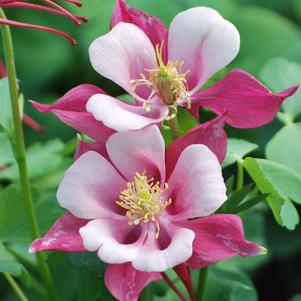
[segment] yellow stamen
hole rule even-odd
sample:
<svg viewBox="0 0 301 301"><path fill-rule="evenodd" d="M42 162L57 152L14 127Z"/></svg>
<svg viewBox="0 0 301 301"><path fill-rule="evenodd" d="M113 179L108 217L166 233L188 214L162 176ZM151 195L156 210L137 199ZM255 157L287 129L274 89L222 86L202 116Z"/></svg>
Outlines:
<svg viewBox="0 0 301 301"><path fill-rule="evenodd" d="M186 78L189 72L189 70L181 74L180 71L184 63L185 62L174 62L168 61L167 64L164 64L163 59L163 42L161 46L157 45L156 50L157 61L155 62L156 68L154 69L147 69L148 77L141 73L139 79L130 80L133 86L134 91L140 86L146 85L151 91L149 98L144 107L146 111L150 111L150 105L149 100L156 94L161 98L162 102L170 106L177 107L177 101L180 100L186 102L187 108L190 109L191 105L191 100L187 92L187 82ZM170 119L174 117L169 116Z"/></svg>
<svg viewBox="0 0 301 301"><path fill-rule="evenodd" d="M119 200L115 202L121 207L127 210L125 215L129 218L129 225L137 225L141 222L148 223L153 221L156 225L157 230L156 233L156 238L159 238L160 228L159 223L157 219L159 213L172 203L171 198L164 202L163 201L163 194L168 187L167 182L162 190L159 182L154 182L153 178L148 179L145 175L145 172L141 174L138 173L137 172L133 182L128 182L126 189L120 192Z"/></svg>

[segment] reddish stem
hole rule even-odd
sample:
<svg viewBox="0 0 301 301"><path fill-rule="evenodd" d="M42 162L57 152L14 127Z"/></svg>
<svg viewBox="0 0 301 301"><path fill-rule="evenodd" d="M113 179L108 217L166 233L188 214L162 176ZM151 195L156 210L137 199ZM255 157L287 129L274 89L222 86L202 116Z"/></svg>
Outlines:
<svg viewBox="0 0 301 301"><path fill-rule="evenodd" d="M41 132L44 131L44 128L40 125L34 120L29 116L25 114L24 114L22 118L23 122L26 124L35 131L37 132Z"/></svg>
<svg viewBox="0 0 301 301"><path fill-rule="evenodd" d="M82 7L83 3L82 5L82 2L74 0L63 0L63 1L74 4L79 7Z"/></svg>
<svg viewBox="0 0 301 301"><path fill-rule="evenodd" d="M62 12L68 17L78 26L82 25L81 24L76 18L76 17L72 15L73 14L69 12L69 11L65 9L61 6L50 0L42 0L43 2L48 4L54 7Z"/></svg>
<svg viewBox="0 0 301 301"><path fill-rule="evenodd" d="M195 301L197 300L193 287L191 279L190 270L185 264L182 264L175 267L174 266L174 271L175 271L186 288L189 294L191 301Z"/></svg>
<svg viewBox="0 0 301 301"><path fill-rule="evenodd" d="M74 46L76 45L76 41L73 39L68 35L63 32L60 31L52 28L39 25L30 24L26 23L9 20L0 18L0 24L4 24L5 25L19 27L37 30L45 31L53 33L61 36L65 38L70 41L70 43Z"/></svg>
<svg viewBox="0 0 301 301"><path fill-rule="evenodd" d="M67 17L65 16L67 15L63 12L59 10L55 9L49 7L36 4L18 1L15 1L17 2L0 4L1 7L6 8L19 8L32 9L36 10L43 11L61 16ZM82 16L74 15L75 18L82 21L86 23L88 20L86 17Z"/></svg>
<svg viewBox="0 0 301 301"><path fill-rule="evenodd" d="M170 287L182 301L188 301L188 300L182 293L175 285L172 281L167 275L165 272L161 272L160 274Z"/></svg>

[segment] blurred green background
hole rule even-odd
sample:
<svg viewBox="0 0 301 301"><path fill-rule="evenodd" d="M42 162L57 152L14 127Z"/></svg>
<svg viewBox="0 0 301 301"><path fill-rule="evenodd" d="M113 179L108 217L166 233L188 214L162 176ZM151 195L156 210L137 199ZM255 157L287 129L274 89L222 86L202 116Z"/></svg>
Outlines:
<svg viewBox="0 0 301 301"><path fill-rule="evenodd" d="M69 20L39 12L25 11L21 9L6 9L7 14L10 18L27 22L48 25L65 31L77 40L78 46L74 48L61 38L50 34L21 29L13 29L18 76L21 90L24 94L26 99L32 99L40 102L51 103L74 86L84 83L92 83L100 86L113 95L118 95L123 93L118 87L104 79L95 72L90 65L87 50L93 39L107 32L109 28L109 23L115 0L83 0L84 7L80 9L70 7L73 12L89 17L89 23L77 29ZM236 25L241 35L241 50L237 58L227 69L238 67L247 71L265 82L265 68L269 68L271 74L273 74L273 59L279 57L301 64L301 0L127 0L128 4L158 16L168 25L172 19L178 12L194 6L208 6L216 9L227 19ZM224 264L230 266L238 263L252 278L258 291L258 299L264 301L286 301L301 292L301 229L300 224L295 231L291 232L278 226L270 214L258 210L245 215L248 238L255 240L265 245L270 251L268 256L249 260L235 259ZM60 122L53 116L36 112L29 103L25 101L25 112L41 123L46 131L38 134L25 126L26 140L28 146L36 141L45 141L51 138L59 138L64 141L68 141L74 137L74 131ZM277 120L261 129L243 130L227 129L228 135L246 139L262 146L256 154L263 156L265 143L280 129L281 125ZM235 301L242 301L247 300L241 295L237 294ZM231 174L231 170L226 170L226 175Z"/></svg>

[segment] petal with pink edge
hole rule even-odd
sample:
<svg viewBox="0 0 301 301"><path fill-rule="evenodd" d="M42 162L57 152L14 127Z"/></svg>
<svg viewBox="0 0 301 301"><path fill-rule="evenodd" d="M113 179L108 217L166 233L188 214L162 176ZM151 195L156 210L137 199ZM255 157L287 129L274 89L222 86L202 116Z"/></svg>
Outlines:
<svg viewBox="0 0 301 301"><path fill-rule="evenodd" d="M140 28L133 24L120 22L109 33L96 39L89 48L90 60L94 69L101 75L111 80L124 89L136 99L144 100L147 99L150 93L150 89L143 87L138 87L135 94L133 86L129 81L138 79L141 77L141 73L146 75L146 69L153 69L156 61L155 49L147 36Z"/></svg>
<svg viewBox="0 0 301 301"><path fill-rule="evenodd" d="M95 119L102 122L106 126L116 131L121 132L132 130L137 130L145 127L152 124L160 124L167 117L168 113L168 107L161 105L153 105L150 112L146 112L146 111L142 106L138 106L127 104L119 100L109 96L100 94L92 95L87 104L87 111L93 115Z"/></svg>
<svg viewBox="0 0 301 301"><path fill-rule="evenodd" d="M123 175L128 180L132 182L137 172L141 174L145 171L147 176L154 177L155 180L164 184L165 180L165 144L159 129L157 126L150 126L140 130L121 133L116 133L109 138L107 142L107 151L111 160L116 167Z"/></svg>
<svg viewBox="0 0 301 301"><path fill-rule="evenodd" d="M157 280L161 279L160 273L150 273L138 271L131 266L130 262L125 264L115 265L109 265L105 272L105 282L106 286L115 298L120 301L137 301L142 290L150 283Z"/></svg>
<svg viewBox="0 0 301 301"><path fill-rule="evenodd" d="M176 226L166 221L159 220L160 226L159 238L157 239L155 235L156 229L149 230L143 246L141 247L137 256L132 263L133 267L138 270L148 272L161 272L185 262L189 258L191 257L193 251L192 244L195 237L194 232L189 229Z"/></svg>
<svg viewBox="0 0 301 301"><path fill-rule="evenodd" d="M86 250L83 245L82 239L79 233L79 229L87 224L88 220L78 218L74 216L69 212L66 212L63 216L59 218L44 237L36 239L30 246L30 252L34 253L41 251L55 251L78 252L85 252Z"/></svg>
<svg viewBox="0 0 301 301"><path fill-rule="evenodd" d="M32 101L33 106L40 112L50 112L54 114L61 120L68 125L72 127L78 131L86 134L92 138L100 140L105 142L108 137L115 131L106 127L101 123L94 119L92 115L86 111L86 104L88 100L92 95L97 94L106 94L103 90L95 86L87 84L83 84L74 88L68 92L56 102L50 105L44 104L39 103Z"/></svg>
<svg viewBox="0 0 301 301"><path fill-rule="evenodd" d="M139 27L149 38L154 46L161 45L163 41L165 42L163 45L163 58L166 59L167 57L167 40L168 32L165 26L161 20L156 17L139 10L130 6L126 4L125 0L117 0L113 13L111 21L111 28L121 22L131 23Z"/></svg>
<svg viewBox="0 0 301 301"><path fill-rule="evenodd" d="M118 198L120 192L124 187L126 183L125 181L109 162L96 152L91 151L86 153L73 163L66 172L57 192L57 198L60 205L71 212L74 216L81 218L90 219L101 218L109 216L113 218L118 213L117 206L115 202Z"/></svg>
<svg viewBox="0 0 301 301"><path fill-rule="evenodd" d="M227 123L233 127L244 128L252 128L261 126L272 121L275 117L285 99L295 93L299 86L294 86L282 92L274 94L254 77L246 72L238 69L234 69L220 81L213 86L206 90L198 93L193 96L193 107L204 106L213 110L215 113L220 114L225 111L227 115Z"/></svg>
<svg viewBox="0 0 301 301"><path fill-rule="evenodd" d="M112 264L119 264L132 261L137 257L139 250L142 245L145 234L142 230L141 226L133 226L128 224L128 218L124 218L119 220L103 219L97 219L89 222L87 225L80 229L80 234L83 240L83 244L88 251L98 251L98 255L104 262Z"/></svg>
<svg viewBox="0 0 301 301"><path fill-rule="evenodd" d="M168 48L169 60L184 62L183 71L190 70L187 80L191 95L198 91L203 84L212 76L231 62L236 56L239 50L240 44L240 39L239 34L235 26L226 20L213 9L205 7L195 7L180 13L174 19L171 24L169 32Z"/></svg>
<svg viewBox="0 0 301 301"><path fill-rule="evenodd" d="M227 199L226 192L226 187L222 175L220 163L214 153L210 151L208 147L204 145L191 145L184 150L180 156L169 180L168 179L169 188L166 192L165 199L171 197L173 201L171 205L167 207L167 209L171 215L170 219L177 220L195 218L209 215L215 212Z"/></svg>
<svg viewBox="0 0 301 301"><path fill-rule="evenodd" d="M244 236L244 232L242 222L238 215L222 214L218 214L202 218L197 220L178 223L182 226L189 228L195 232L196 237L193 243L193 248L194 252L191 258L186 262L191 268L199 269L214 263L237 255L244 256L251 256L266 253L266 250L257 244L246 240Z"/></svg>
<svg viewBox="0 0 301 301"><path fill-rule="evenodd" d="M216 155L221 163L224 159L226 154L227 148L227 137L224 128L226 118L224 115L220 115L212 120L205 123L199 125L187 133L183 136L175 140L169 147L166 154L167 170L168 178L172 171L179 157L185 148L192 144L204 144Z"/></svg>

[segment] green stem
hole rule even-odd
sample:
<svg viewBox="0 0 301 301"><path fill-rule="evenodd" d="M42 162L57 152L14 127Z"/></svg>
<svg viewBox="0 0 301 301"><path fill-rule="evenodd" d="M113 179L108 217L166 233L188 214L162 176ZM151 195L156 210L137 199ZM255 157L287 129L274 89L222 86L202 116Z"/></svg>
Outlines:
<svg viewBox="0 0 301 301"><path fill-rule="evenodd" d="M168 121L168 122L171 132L173 140L174 140L181 136L180 130L178 124L177 117L175 117L169 120Z"/></svg>
<svg viewBox="0 0 301 301"><path fill-rule="evenodd" d="M19 300L24 301L29 301L29 300L25 295L21 289L18 285L17 283L11 275L7 273L3 273L4 276L8 282L9 283L16 294L18 296Z"/></svg>
<svg viewBox="0 0 301 301"><path fill-rule="evenodd" d="M140 297L139 300L142 301L149 301L151 300L150 295L150 290L148 285L143 291L143 292Z"/></svg>
<svg viewBox="0 0 301 301"><path fill-rule="evenodd" d="M201 269L199 275L198 292L198 301L205 301L206 293L206 286L208 273L209 267L204 267L206 268Z"/></svg>
<svg viewBox="0 0 301 301"><path fill-rule="evenodd" d="M36 239L39 235L38 225L34 209L34 207L28 174L26 154L24 139L19 102L19 97L16 73L14 57L13 43L9 26L3 24L1 27L2 32L5 56L6 66L8 77L13 117L14 129L14 134L12 146L14 150L15 156L18 166L22 192L23 198L25 203L26 211L28 217L31 234L32 239ZM37 258L41 275L47 291L49 300L54 301L58 300L54 288L49 270L44 253L38 253ZM0 18L6 18L6 17L2 9L0 7Z"/></svg>
<svg viewBox="0 0 301 301"><path fill-rule="evenodd" d="M236 189L237 191L243 188L244 177L244 173L243 160L238 160L237 163L237 178Z"/></svg>

